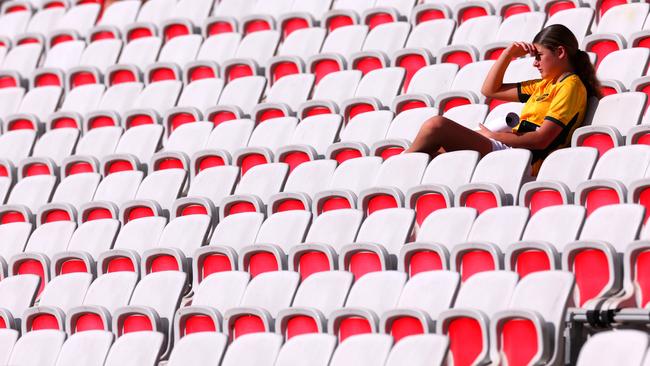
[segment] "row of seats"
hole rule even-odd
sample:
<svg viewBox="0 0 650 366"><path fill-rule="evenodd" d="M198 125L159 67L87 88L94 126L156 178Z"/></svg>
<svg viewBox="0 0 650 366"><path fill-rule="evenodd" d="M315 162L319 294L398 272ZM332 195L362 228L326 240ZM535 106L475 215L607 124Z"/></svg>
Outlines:
<svg viewBox="0 0 650 366"><path fill-rule="evenodd" d="M10 1L2 6L3 23L7 25L0 29L0 34L10 37L17 36L19 42L39 33L50 38L48 43L56 43L82 37L92 41L123 37L130 40L153 35L161 35L167 39L196 32L200 28L208 35L239 31L245 34L278 28L286 37L295 30L319 25L331 31L343 26L358 24L366 24L372 28L382 24L409 19L415 24L436 19L453 19L461 23L476 17L495 15L507 18L518 14L541 10L553 15L561 10L592 5L598 10L599 17L611 8L625 3L608 1L585 4L579 2L545 1L543 5L532 1L484 1L477 3L450 1L429 1L416 6L416 0L366 0L340 1L322 0L300 1L288 0L256 1L224 1L214 4L212 0L193 1L157 0L149 1L143 5L138 1L122 1L107 8L99 18L102 6L91 1L83 1L65 11L70 4L63 0L50 0L35 6L26 1ZM208 17L212 9L212 17ZM34 10L38 10L33 17Z"/></svg>
<svg viewBox="0 0 650 366"><path fill-rule="evenodd" d="M284 271L264 273L252 279L244 272L225 272L211 275L196 289L191 306L178 307L186 276L174 270L145 275L139 283L135 275L123 272L104 274L92 282L88 274L68 274L57 277L47 287L41 296L39 306L28 308L20 319L22 338L48 331L67 331L70 336L101 331L112 331L118 337L152 331L164 336L161 351L164 358L173 349L170 360L174 360L174 351L194 347L192 354L202 355L195 335L224 334L223 343L236 341L254 333L276 333L279 340L301 339L305 334L330 333L343 345L369 333L388 334L384 338L391 342L408 344L420 335L435 332L449 337L450 356L456 365L467 365L477 362L488 362L492 354L513 361L518 358L558 365L563 356L562 335L564 319L574 286L573 274L567 272L549 271L532 274L519 281L516 272L490 271L478 274L462 283L458 273L439 271L418 274L410 279L402 272L386 271L369 274L355 281L350 273L333 271L316 274L301 282L297 273ZM23 275L0 280L3 294L9 293L29 307L28 298L34 296L38 281L35 276ZM554 329L546 334L547 340L538 352L512 352L519 347L529 348L537 345L536 333L544 329ZM490 341L504 337L504 343ZM158 291L163 285L166 291Z"/></svg>

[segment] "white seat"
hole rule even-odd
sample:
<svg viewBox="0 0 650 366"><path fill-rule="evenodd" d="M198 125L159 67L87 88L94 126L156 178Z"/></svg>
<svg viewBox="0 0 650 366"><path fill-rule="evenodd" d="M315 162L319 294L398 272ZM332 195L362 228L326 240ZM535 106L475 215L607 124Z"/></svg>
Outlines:
<svg viewBox="0 0 650 366"><path fill-rule="evenodd" d="M66 340L62 347L56 363L57 366L102 366L112 344L114 335L112 333L104 331L88 331L86 332L76 333Z"/></svg>
<svg viewBox="0 0 650 366"><path fill-rule="evenodd" d="M259 334L251 334L243 336L234 340L228 349L221 364L223 366L273 366L280 351L282 344L282 337L278 335L270 333L261 333Z"/></svg>
<svg viewBox="0 0 650 366"><path fill-rule="evenodd" d="M380 334L366 334L353 337L339 345L333 355L330 366L350 366L354 365L363 366L377 366L385 364L389 354L393 342L391 336Z"/></svg>
<svg viewBox="0 0 650 366"><path fill-rule="evenodd" d="M620 331L611 331L598 334L589 339L582 349L577 361L578 366L594 365L595 366L612 364L643 365L643 361L648 345L648 338L646 334L642 332L634 330L622 330Z"/></svg>
<svg viewBox="0 0 650 366"><path fill-rule="evenodd" d="M122 335L116 339L108 354L104 366L155 366L159 359L164 340L164 336L162 333L150 331L142 331Z"/></svg>
<svg viewBox="0 0 650 366"><path fill-rule="evenodd" d="M43 330L28 333L22 336L15 344L8 362L9 365L39 366L54 366L59 353L64 343L66 336L64 332L55 330Z"/></svg>

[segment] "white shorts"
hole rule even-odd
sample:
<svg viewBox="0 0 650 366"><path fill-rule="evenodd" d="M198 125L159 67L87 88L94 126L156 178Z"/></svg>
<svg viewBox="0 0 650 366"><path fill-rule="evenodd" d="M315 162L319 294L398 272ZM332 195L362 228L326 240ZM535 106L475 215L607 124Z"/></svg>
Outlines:
<svg viewBox="0 0 650 366"><path fill-rule="evenodd" d="M497 151L504 150L512 148L511 147L501 142L494 139L490 139L492 144L492 151Z"/></svg>

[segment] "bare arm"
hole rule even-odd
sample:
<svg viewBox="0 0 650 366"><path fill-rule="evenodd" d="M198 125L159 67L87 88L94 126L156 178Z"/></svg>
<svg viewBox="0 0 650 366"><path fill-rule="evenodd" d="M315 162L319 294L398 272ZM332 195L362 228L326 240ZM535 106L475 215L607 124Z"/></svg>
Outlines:
<svg viewBox="0 0 650 366"><path fill-rule="evenodd" d="M486 97L515 102L519 101L517 90L517 85L512 83L504 84L503 79L506 69L513 58L517 58L527 54L535 55L537 52L535 46L529 43L519 42L515 42L503 51L488 73L482 87L481 91Z"/></svg>
<svg viewBox="0 0 650 366"><path fill-rule="evenodd" d="M545 120L539 128L535 131L522 134L518 134L507 132L493 132L489 130L482 125L479 125L481 129L480 133L486 137L494 139L514 148L524 148L534 150L542 150L546 148L559 136L563 129L563 128L551 121Z"/></svg>

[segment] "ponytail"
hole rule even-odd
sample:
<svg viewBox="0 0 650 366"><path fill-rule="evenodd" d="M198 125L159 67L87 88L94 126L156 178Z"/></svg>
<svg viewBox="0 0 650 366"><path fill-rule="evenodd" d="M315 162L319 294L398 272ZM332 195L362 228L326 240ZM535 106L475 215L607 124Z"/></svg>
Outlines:
<svg viewBox="0 0 650 366"><path fill-rule="evenodd" d="M539 32L534 38L533 43L538 43L552 50L554 50L561 46L565 49L569 57L569 60L576 74L580 78L586 89L589 97L601 98L602 94L600 89L601 85L596 76L595 70L587 53L579 48L578 42L574 34L566 26L559 24L555 24L546 27Z"/></svg>
<svg viewBox="0 0 650 366"><path fill-rule="evenodd" d="M599 99L602 97L600 81L596 78L596 73L593 65L587 52L578 49L577 51L570 60L575 72L580 78L586 89L589 97L595 97Z"/></svg>

